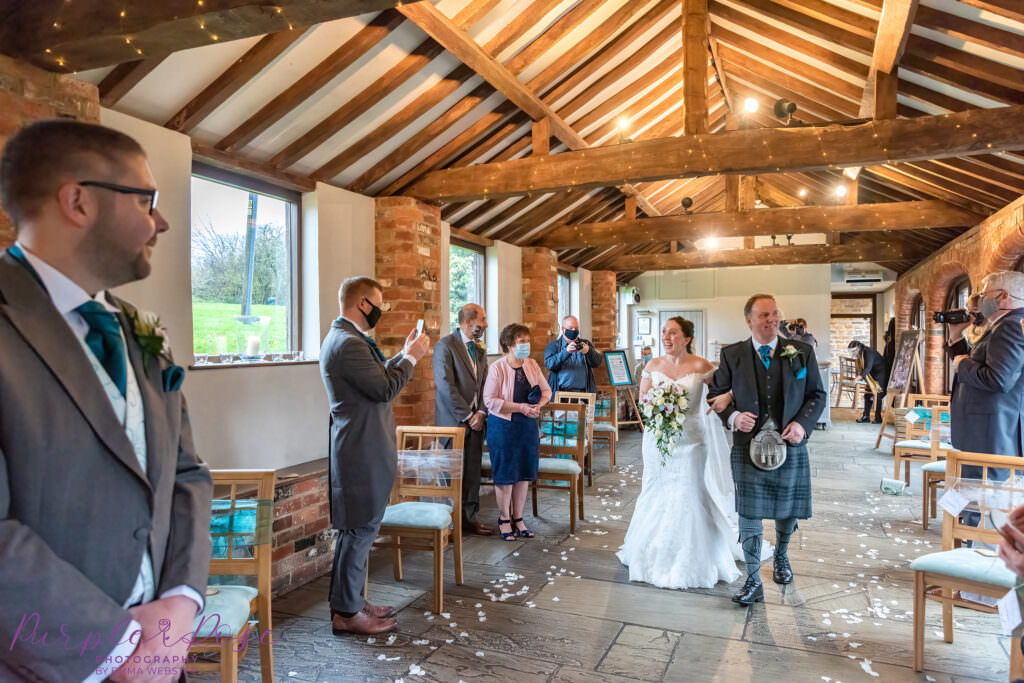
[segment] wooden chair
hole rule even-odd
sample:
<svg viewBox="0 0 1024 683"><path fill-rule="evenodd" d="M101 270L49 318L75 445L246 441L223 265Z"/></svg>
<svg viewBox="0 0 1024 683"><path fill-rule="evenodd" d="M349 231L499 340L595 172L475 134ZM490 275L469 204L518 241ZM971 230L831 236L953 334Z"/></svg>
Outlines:
<svg viewBox="0 0 1024 683"><path fill-rule="evenodd" d="M593 438L595 443L600 442L607 443L609 454L609 471L614 471L616 459L616 448L618 437L618 419L619 405L617 388L610 385L602 385L598 387L593 426Z"/></svg>
<svg viewBox="0 0 1024 683"><path fill-rule="evenodd" d="M400 451L423 451L422 455L400 454L395 482L391 495L391 503L386 509L378 535L391 539L375 541L375 547L392 547L394 577L397 582L403 579L401 551L406 550L429 550L433 552L433 566L434 612L443 612L444 552L450 541L453 549L455 584L463 585L461 488L462 484L462 454L465 432L462 427L435 427L401 426L396 428L397 444ZM448 498L453 502L449 505L425 499ZM444 449L450 438L451 449Z"/></svg>
<svg viewBox="0 0 1024 683"><path fill-rule="evenodd" d="M575 533L576 517L584 519L583 500L583 476L586 447L584 440L579 438L578 431L579 425L585 424L587 407L580 403L549 403L541 408L539 421L541 429L540 456L537 479L532 487L533 516L538 516L537 488L567 490L560 482L567 482L570 499L570 533Z"/></svg>
<svg viewBox="0 0 1024 683"><path fill-rule="evenodd" d="M918 557L910 564L914 574L913 632L914 636L914 670L921 671L924 665L925 613L928 600L941 602L943 615L943 638L946 643L953 643L953 606L960 606L991 613L994 609L957 598L957 591L966 591L999 598L1015 587L1017 580L1015 573L1007 569L1000 558L980 554L973 549L960 547L965 540L999 544L1002 535L993 526L988 513L996 509L1007 514L1017 504L1021 503L1024 489L1015 488L1018 477L1024 477L1024 459L1008 456L951 451L947 455L947 469L951 478L958 478L965 466L981 467L980 478L967 481L958 479L958 489L971 503L969 507L980 513L981 525L976 527L965 525L959 517L945 512L943 520L943 551ZM1012 638L1009 644L1010 660L1010 681L1024 677L1024 658L1017 638ZM1009 479L1000 481L993 477L993 470L1009 471Z"/></svg>
<svg viewBox="0 0 1024 683"><path fill-rule="evenodd" d="M558 391L553 395L552 403L579 403L586 406L585 431L585 457L584 468L587 478L587 486L593 486L592 474L593 468L594 432L597 397L597 393L583 392Z"/></svg>
<svg viewBox="0 0 1024 683"><path fill-rule="evenodd" d="M864 385L857 372L856 367L856 359L839 356L840 370L838 381L836 383L836 398L834 407L838 407L844 392L850 392L852 399L852 408L856 409L860 390Z"/></svg>
<svg viewBox="0 0 1024 683"><path fill-rule="evenodd" d="M200 661L187 665L189 670L219 672L221 683L235 683L238 679L238 663L245 654L250 640L259 640L262 683L273 683L271 582L272 535L275 471L270 469L253 470L211 470L214 486L211 527L213 551L210 567L210 583L206 592L204 609L197 615L193 626L194 640L189 649L190 654L219 654L218 662ZM257 614L258 633L253 634L252 615ZM242 582L245 577L254 577L255 587Z"/></svg>
<svg viewBox="0 0 1024 683"><path fill-rule="evenodd" d="M937 513L938 488L944 484L947 462L944 458L922 465L922 528L926 531L929 527L930 519L936 517Z"/></svg>
<svg viewBox="0 0 1024 683"><path fill-rule="evenodd" d="M948 408L935 407L931 408L916 407L909 409L906 415L907 421L905 438L894 443L893 453L894 461L894 478L899 479L901 467L903 466L905 483L910 484L910 461L935 462L953 447L950 442L950 413Z"/></svg>

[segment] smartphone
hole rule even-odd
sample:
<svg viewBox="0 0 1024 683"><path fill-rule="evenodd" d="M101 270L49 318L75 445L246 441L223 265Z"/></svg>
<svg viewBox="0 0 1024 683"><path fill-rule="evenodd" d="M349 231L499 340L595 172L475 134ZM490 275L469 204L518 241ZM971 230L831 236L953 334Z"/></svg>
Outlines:
<svg viewBox="0 0 1024 683"><path fill-rule="evenodd" d="M424 327L424 319L418 319L416 325L417 336L423 333Z"/></svg>

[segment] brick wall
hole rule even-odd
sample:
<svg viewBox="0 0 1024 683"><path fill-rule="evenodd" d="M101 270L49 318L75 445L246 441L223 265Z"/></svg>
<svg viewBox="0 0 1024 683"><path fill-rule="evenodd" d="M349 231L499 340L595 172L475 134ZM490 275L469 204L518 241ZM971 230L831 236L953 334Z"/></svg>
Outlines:
<svg viewBox="0 0 1024 683"><path fill-rule="evenodd" d="M591 274L592 340L596 348L603 352L617 348L618 329L617 324L617 310L618 306L616 273L612 271L596 271ZM605 364L595 370L595 376L599 384L603 384L609 381Z"/></svg>
<svg viewBox="0 0 1024 683"><path fill-rule="evenodd" d="M401 350L408 334L422 317L425 322L425 331L435 343L442 328L441 292L439 288L441 256L441 224L439 208L405 197L383 197L375 200L375 277L384 289L384 300L391 308L382 317L375 330L375 339L385 355L389 357ZM434 425L434 385L432 371L432 352L428 352L417 364L413 378L393 403L397 425Z"/></svg>
<svg viewBox="0 0 1024 683"><path fill-rule="evenodd" d="M99 122L99 98L96 86L67 76L50 73L28 64L0 55L0 149L15 131L26 123L38 120L64 116L90 122ZM5 248L15 241L13 228L7 215L0 209L0 248Z"/></svg>
<svg viewBox="0 0 1024 683"><path fill-rule="evenodd" d="M543 365L543 355L546 345L559 333L560 325L558 310L557 259L554 251L541 247L524 247L522 251L522 267L523 309L521 322L529 328L531 333L531 356Z"/></svg>
<svg viewBox="0 0 1024 683"><path fill-rule="evenodd" d="M831 341L830 352L832 367L839 368L839 358L843 356L852 357L854 353L848 349L849 342L856 339L870 345L871 337L871 319L845 318L832 318L830 322Z"/></svg>
<svg viewBox="0 0 1024 683"><path fill-rule="evenodd" d="M328 477L326 473L293 483L279 483L275 491L273 533L273 545L272 590L274 595L279 595L301 586L330 571L333 560L333 545L336 532L330 528L329 509Z"/></svg>
<svg viewBox="0 0 1024 683"><path fill-rule="evenodd" d="M943 310L951 285L964 274L968 275L975 291L980 289L984 276L993 272L1013 269L1024 254L1024 196L1022 196L953 241L923 262L900 277L896 285L896 313L898 330L908 329L913 315L912 309L915 298L921 294L926 310L925 351L924 365L925 387L928 392L944 393L943 378L943 326L930 321L934 311Z"/></svg>

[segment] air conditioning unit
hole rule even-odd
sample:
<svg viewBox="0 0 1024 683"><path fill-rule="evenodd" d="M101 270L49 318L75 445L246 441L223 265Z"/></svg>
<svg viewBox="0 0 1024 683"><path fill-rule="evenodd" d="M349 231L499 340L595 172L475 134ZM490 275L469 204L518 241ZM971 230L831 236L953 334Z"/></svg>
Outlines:
<svg viewBox="0 0 1024 683"><path fill-rule="evenodd" d="M882 282L885 280L883 271L847 271L843 280L844 284L855 286L863 286L868 287Z"/></svg>

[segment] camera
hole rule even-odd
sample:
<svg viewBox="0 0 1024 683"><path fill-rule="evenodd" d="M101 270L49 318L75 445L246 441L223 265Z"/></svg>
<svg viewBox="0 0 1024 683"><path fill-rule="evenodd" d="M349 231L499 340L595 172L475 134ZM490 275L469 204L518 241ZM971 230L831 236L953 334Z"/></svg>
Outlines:
<svg viewBox="0 0 1024 683"><path fill-rule="evenodd" d="M936 312L933 315L933 321L942 324L959 324L972 322L972 316L977 324L978 313L973 315L962 309L956 310Z"/></svg>

